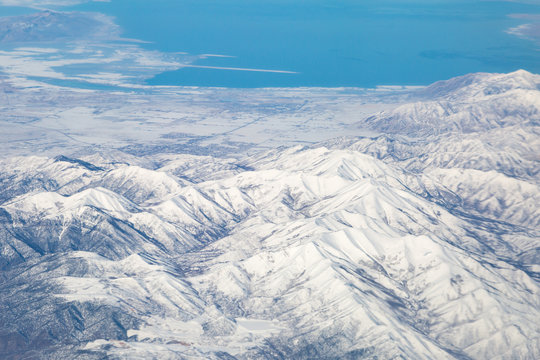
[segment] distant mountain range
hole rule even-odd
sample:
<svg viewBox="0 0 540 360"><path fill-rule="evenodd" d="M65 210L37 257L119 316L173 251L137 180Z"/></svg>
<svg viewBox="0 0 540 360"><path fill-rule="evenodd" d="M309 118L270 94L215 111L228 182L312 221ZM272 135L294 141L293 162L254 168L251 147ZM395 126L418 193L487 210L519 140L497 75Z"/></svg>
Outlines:
<svg viewBox="0 0 540 360"><path fill-rule="evenodd" d="M111 39L119 36L120 31L118 26L107 16L99 13L65 12L60 12L47 10L36 13L14 17L4 17L0 18L0 43L18 43L51 41L80 40L98 40Z"/></svg>
<svg viewBox="0 0 540 360"><path fill-rule="evenodd" d="M540 76L520 71L509 74L471 74L411 92L408 103L359 119L355 127L370 130L371 136L341 137L315 144L282 147L225 159L216 154L179 153L169 146L142 155L116 150L45 156L4 156L0 161L0 358L9 359L399 359L540 359Z"/></svg>

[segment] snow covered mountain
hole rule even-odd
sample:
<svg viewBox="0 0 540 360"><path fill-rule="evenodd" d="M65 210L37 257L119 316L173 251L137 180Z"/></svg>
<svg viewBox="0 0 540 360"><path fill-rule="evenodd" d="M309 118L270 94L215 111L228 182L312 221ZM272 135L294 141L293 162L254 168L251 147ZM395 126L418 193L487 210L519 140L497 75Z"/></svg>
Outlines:
<svg viewBox="0 0 540 360"><path fill-rule="evenodd" d="M436 83L418 92L419 101L403 105L389 112L384 112L370 117L365 122L368 126L387 133L415 136L422 135L436 135L451 132L467 133L476 132L483 132L493 129L530 125L537 126L540 120L540 102L537 95L539 88L540 76L522 70L507 74L471 74L449 80Z"/></svg>
<svg viewBox="0 0 540 360"><path fill-rule="evenodd" d="M16 17L4 17L0 19L0 42L9 43L33 43L45 41L49 42L56 41L63 41L77 39L107 39L118 37L119 33L118 26L108 17L104 15L96 13L62 12L47 10L38 13Z"/></svg>
<svg viewBox="0 0 540 360"><path fill-rule="evenodd" d="M374 135L338 138L312 145L285 147L229 158L177 153L164 146L161 152L136 157L119 151L81 152L77 155L8 157L0 160L0 354L2 358L162 359L540 359L540 216L539 141L540 77L521 71L510 74L476 74L441 82L410 94L411 103L361 118L355 126L369 129Z"/></svg>

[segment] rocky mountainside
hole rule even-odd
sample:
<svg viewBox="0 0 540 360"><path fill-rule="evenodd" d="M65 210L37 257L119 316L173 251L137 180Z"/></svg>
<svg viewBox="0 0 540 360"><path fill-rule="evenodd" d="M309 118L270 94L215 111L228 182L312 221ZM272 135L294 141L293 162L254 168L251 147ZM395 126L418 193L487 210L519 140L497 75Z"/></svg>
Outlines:
<svg viewBox="0 0 540 360"><path fill-rule="evenodd" d="M540 77L521 71L510 74L476 74L441 82L411 94L411 103L367 117L356 125L373 131L374 136L339 138L309 146L284 147L231 159L167 152L136 157L117 151L50 157L10 157L0 160L0 354L2 358L159 359L533 359L540 358L540 198L539 159Z"/></svg>

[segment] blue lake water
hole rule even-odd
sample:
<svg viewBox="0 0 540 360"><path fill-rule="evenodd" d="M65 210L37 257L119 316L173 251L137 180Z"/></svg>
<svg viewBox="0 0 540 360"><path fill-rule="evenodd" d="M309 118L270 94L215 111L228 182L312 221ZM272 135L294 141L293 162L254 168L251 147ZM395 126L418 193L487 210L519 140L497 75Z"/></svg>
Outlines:
<svg viewBox="0 0 540 360"><path fill-rule="evenodd" d="M28 14L35 12L35 10L26 7L8 6L2 6L0 9L0 16L14 16Z"/></svg>
<svg viewBox="0 0 540 360"><path fill-rule="evenodd" d="M540 5L498 1L483 1L331 0L181 0L113 0L109 2L94 2L75 6L70 9L102 12L113 16L124 31L123 36L150 41L142 47L168 52L209 53L235 56L230 58L209 58L197 61L196 65L284 70L299 72L295 74L263 73L193 68L185 68L160 74L148 80L149 84L242 87L287 86L351 86L368 87L385 84L400 85L420 85L472 72L507 72L522 68L540 74L540 51L537 43L508 34L505 30L526 21L507 16L515 13L540 14Z"/></svg>

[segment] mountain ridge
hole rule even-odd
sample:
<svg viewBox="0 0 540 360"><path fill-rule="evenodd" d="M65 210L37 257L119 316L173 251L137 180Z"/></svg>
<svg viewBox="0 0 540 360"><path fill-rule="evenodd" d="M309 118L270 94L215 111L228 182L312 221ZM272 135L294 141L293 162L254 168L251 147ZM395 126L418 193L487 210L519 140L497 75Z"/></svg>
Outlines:
<svg viewBox="0 0 540 360"><path fill-rule="evenodd" d="M341 137L314 144L279 148L235 157L194 156L167 151L138 157L117 151L87 153L79 156L3 158L0 163L0 354L8 359L40 353L42 358L123 359L135 357L185 359L315 358L530 359L540 358L540 258L538 153L539 149L537 112L540 102L540 77L524 72L503 75L477 74L437 84L416 95L421 104L380 112L357 123L380 132L372 136ZM468 128L447 126L471 108L490 117ZM440 101L454 104L455 113L442 114L434 130L429 130ZM502 108L519 109L524 102L532 111L506 112ZM489 87L498 83L500 92Z"/></svg>

